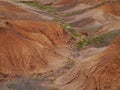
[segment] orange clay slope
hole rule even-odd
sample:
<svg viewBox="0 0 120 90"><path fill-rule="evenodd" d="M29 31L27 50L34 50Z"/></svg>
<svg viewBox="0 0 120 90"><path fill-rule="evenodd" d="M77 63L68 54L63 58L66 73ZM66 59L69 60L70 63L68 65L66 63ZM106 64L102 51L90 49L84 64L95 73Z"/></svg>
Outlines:
<svg viewBox="0 0 120 90"><path fill-rule="evenodd" d="M53 67L49 65L55 61L59 62L59 60L60 59L64 60L65 60L65 58L57 53L54 49L55 49L55 47L65 44L69 38L67 37L68 35L60 26L55 23L49 22L40 22L22 21L4 21L0 22L0 73L4 75L22 75L34 73L40 73L48 71L49 68L49 70ZM56 58L60 58L58 59Z"/></svg>
<svg viewBox="0 0 120 90"><path fill-rule="evenodd" d="M0 18L12 20L23 20L32 21L30 20L35 21L43 21L43 19L38 15L36 15L32 13L28 12L22 8L9 2L1 1L0 2Z"/></svg>
<svg viewBox="0 0 120 90"><path fill-rule="evenodd" d="M75 3L76 4L80 3L83 4L83 3L86 4L95 4L99 2L100 2L102 1L94 0L59 0L58 2L54 2L53 6L54 5L67 5Z"/></svg>
<svg viewBox="0 0 120 90"><path fill-rule="evenodd" d="M106 13L112 14L118 16L120 16L120 1L118 2L112 3L108 3L104 5L101 7L99 8L101 9Z"/></svg>
<svg viewBox="0 0 120 90"><path fill-rule="evenodd" d="M120 90L120 36L119 36L108 49L101 53L94 56L88 58L81 61L72 68L69 72L58 79L57 78L56 84L61 85L62 85L62 89L60 90Z"/></svg>
<svg viewBox="0 0 120 90"><path fill-rule="evenodd" d="M65 5L73 3L79 3L90 4L93 5L91 4L96 4L101 2L105 2L109 1L114 2L119 2L119 0L57 0L59 1L55 0L57 1L52 2L56 4L54 5Z"/></svg>
<svg viewBox="0 0 120 90"><path fill-rule="evenodd" d="M12 8L13 5L6 2L0 2L2 8L0 8L0 14L2 11L2 14L0 20L0 80L4 80L6 78L14 76L28 75L44 73L51 70L55 70L60 66L63 61L67 60L67 57L66 57L62 55L57 51L55 50L58 48L64 48L68 47L68 44L70 37L69 33L62 29L61 26L54 22L30 20L24 20L25 16L23 14L19 17L22 17L22 20L20 20L14 16L13 15L19 12L19 13L23 12L28 13L30 12L25 11L22 9L10 10L11 8L14 9L16 8ZM32 14L34 17L35 18L39 20L39 18L35 17L34 14ZM9 7L9 8L6 7L10 6ZM2 6L3 4L3 8Z"/></svg>

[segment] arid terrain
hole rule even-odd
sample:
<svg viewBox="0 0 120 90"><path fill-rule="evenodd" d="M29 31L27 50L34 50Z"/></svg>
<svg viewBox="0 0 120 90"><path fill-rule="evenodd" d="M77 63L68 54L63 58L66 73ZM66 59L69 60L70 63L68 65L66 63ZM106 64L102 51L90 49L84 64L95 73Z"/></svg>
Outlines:
<svg viewBox="0 0 120 90"><path fill-rule="evenodd" d="M0 0L0 90L120 90L120 0Z"/></svg>

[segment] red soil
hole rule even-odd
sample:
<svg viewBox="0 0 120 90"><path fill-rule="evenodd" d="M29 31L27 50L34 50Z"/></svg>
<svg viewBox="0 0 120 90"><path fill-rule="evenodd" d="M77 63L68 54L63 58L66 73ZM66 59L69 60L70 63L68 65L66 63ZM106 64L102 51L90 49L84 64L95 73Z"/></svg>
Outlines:
<svg viewBox="0 0 120 90"><path fill-rule="evenodd" d="M26 11L26 10L23 9L18 6L8 2L0 1L0 17L3 17L10 20L23 20L32 21L30 20L35 21L39 21L43 20L40 16L36 15ZM34 18L35 17L37 18Z"/></svg>
<svg viewBox="0 0 120 90"><path fill-rule="evenodd" d="M61 44L65 44L68 39L67 37L68 35L60 26L55 23L49 22L39 22L21 21L2 21L0 25L1 30L0 31L0 69L0 73L4 74L5 75L21 75L32 73L38 72L37 73L46 71L48 70L47 67L49 67L50 60L54 60L56 57L61 56L54 51L55 47L61 45ZM61 58L62 60L62 57Z"/></svg>
<svg viewBox="0 0 120 90"><path fill-rule="evenodd" d="M119 13L120 9L120 4L115 3L117 4L109 3L101 7L101 10L102 8L105 13L110 13L117 16L120 16L120 11Z"/></svg>
<svg viewBox="0 0 120 90"><path fill-rule="evenodd" d="M36 17L36 15L30 13L10 3L0 1L0 14L1 12L0 21L0 80L1 80L10 76L23 75L27 75L37 73L43 73L57 68L60 64L62 62L67 59L65 57L59 54L55 50L57 47L67 45L67 41L69 41L70 37L66 31L61 28L61 26L56 23L52 22L44 21L40 21L40 18ZM26 17L27 15L33 17L33 18L27 20ZM56 64L57 61L59 65Z"/></svg>

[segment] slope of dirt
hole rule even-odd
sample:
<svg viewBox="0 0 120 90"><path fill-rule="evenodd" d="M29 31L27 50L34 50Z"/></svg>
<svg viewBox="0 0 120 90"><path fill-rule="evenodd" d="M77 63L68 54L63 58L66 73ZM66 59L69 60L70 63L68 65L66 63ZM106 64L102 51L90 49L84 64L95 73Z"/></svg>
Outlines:
<svg viewBox="0 0 120 90"><path fill-rule="evenodd" d="M18 6L6 1L7 2L1 1L0 2L0 16L6 18L4 19L15 20L23 20L32 21L30 20L35 21L42 21L45 20L41 18L41 16L36 15L26 11L26 10L23 9ZM34 18L35 17L37 18Z"/></svg>
<svg viewBox="0 0 120 90"><path fill-rule="evenodd" d="M110 13L117 16L120 16L120 11L119 13L120 9L120 2L116 3L109 3L102 6L101 9L104 9L102 10L106 13Z"/></svg>
<svg viewBox="0 0 120 90"><path fill-rule="evenodd" d="M102 2L106 0L91 0L93 1L89 0L59 0L58 2L54 2L55 4L53 5L66 5L74 3L77 3L75 4L80 3L88 4L91 5L89 4L93 5L99 3L97 2Z"/></svg>
<svg viewBox="0 0 120 90"><path fill-rule="evenodd" d="M73 3L78 3L91 4L96 4L100 2L107 2L105 1L109 2L107 1L115 2L119 2L119 0L91 0L93 1L89 0L58 0L58 2L54 2L56 1L53 2L57 4L55 5L65 5Z"/></svg>
<svg viewBox="0 0 120 90"><path fill-rule="evenodd" d="M58 84L63 86L62 90L119 90L120 88L120 66L120 54L119 50L120 46L120 35L109 48L108 48L103 52L94 56L88 58L80 62L76 65L75 65L73 69L71 69L68 73L61 77L55 82Z"/></svg>
<svg viewBox="0 0 120 90"><path fill-rule="evenodd" d="M63 61L66 59L60 55L56 52L55 51L55 47L59 46L60 45L65 44L68 39L67 37L68 35L60 26L54 23L50 22L39 22L21 21L1 21L0 26L1 30L0 31L0 51L1 49L0 56L0 73L4 75L4 77L8 75L18 75L22 74L22 75L35 72L39 73L42 72L47 71L50 64L51 63L55 63L52 61L59 62ZM60 61L58 60L63 59ZM59 58L59 59L56 58L60 57ZM65 38L66 36L66 40Z"/></svg>

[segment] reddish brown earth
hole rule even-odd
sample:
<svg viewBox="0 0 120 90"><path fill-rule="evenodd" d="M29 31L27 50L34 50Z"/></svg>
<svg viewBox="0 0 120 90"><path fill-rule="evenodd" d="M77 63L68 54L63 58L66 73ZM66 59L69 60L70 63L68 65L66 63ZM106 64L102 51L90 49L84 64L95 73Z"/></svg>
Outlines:
<svg viewBox="0 0 120 90"><path fill-rule="evenodd" d="M111 1L112 2L119 2L119 0L91 0L93 1L89 0L19 0L22 1L35 1L43 3L50 3L50 2L54 5L66 5L74 3L78 4L76 3L79 3L89 4L92 5L97 4L101 2Z"/></svg>
<svg viewBox="0 0 120 90"><path fill-rule="evenodd" d="M110 13L117 16L120 16L120 11L119 13L120 9L120 6L117 2L116 4L114 3L109 4L111 3L107 4L101 7L105 13Z"/></svg>
<svg viewBox="0 0 120 90"><path fill-rule="evenodd" d="M32 73L39 73L47 71L49 66L49 63L58 60L55 58L60 58L61 54L60 56L54 49L58 46L66 43L66 41L70 38L67 38L68 34L58 25L54 23L50 22L39 22L21 21L1 21L0 29L1 27L0 34L0 51L1 49L0 56L0 73L6 76L9 75L21 75ZM66 59L63 57L61 57L62 60ZM65 38L66 36L66 40Z"/></svg>
<svg viewBox="0 0 120 90"><path fill-rule="evenodd" d="M35 15L28 12L23 9L19 8L19 7L14 5L7 2L2 2L1 0L0 5L0 13L2 13L0 21L0 67L0 80L1 80L16 76L29 75L44 73L48 71L57 69L62 63L63 61L67 60L66 56L64 56L57 51L56 52L57 47L58 49L62 47L64 51L64 49L68 44L70 38L69 33L62 29L61 26L54 22L42 21L35 21L38 20L42 20L36 17L36 19L35 16ZM28 20L26 19L26 15L32 15L34 18L32 18Z"/></svg>
<svg viewBox="0 0 120 90"><path fill-rule="evenodd" d="M8 2L0 1L0 17L3 18L11 20L21 20L32 21L30 20L35 21L42 21L43 19L38 15L33 14L29 12L28 12L22 8L18 6ZM35 17L37 18L34 18Z"/></svg>

